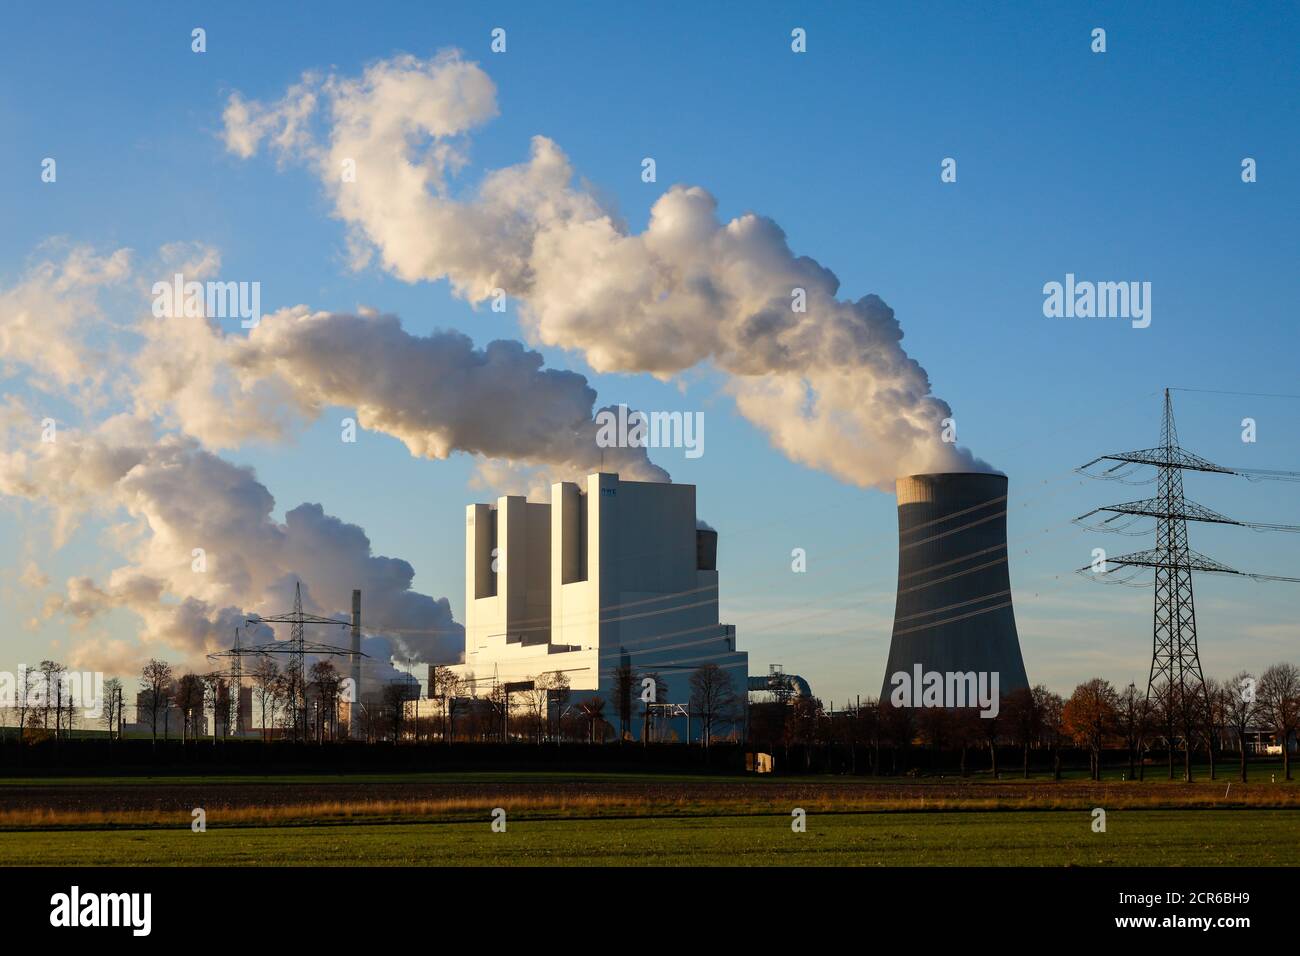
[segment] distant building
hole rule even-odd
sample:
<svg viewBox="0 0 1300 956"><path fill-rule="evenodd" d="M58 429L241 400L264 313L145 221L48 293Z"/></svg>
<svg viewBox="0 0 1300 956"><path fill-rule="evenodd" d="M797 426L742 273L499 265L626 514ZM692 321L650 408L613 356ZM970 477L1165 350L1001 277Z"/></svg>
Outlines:
<svg viewBox="0 0 1300 956"><path fill-rule="evenodd" d="M239 693L239 704L238 723L227 730L225 725L229 719L230 711L230 699L228 687L224 682L218 688L217 711L216 721L218 734L233 736L239 730L246 735L256 735L260 730L253 727L253 688L249 686L241 686Z"/></svg>
<svg viewBox="0 0 1300 956"><path fill-rule="evenodd" d="M174 737L179 738L183 737L184 717L182 710L174 705L173 700L174 687L159 704L156 716L156 734L159 739ZM134 735L147 734L152 736L154 732L152 700L152 691L142 690L136 694L136 721L123 723L123 733ZM208 726L206 715L198 715L195 720L200 735L207 734Z"/></svg>
<svg viewBox="0 0 1300 956"><path fill-rule="evenodd" d="M741 713L747 689L747 654L737 650L735 628L718 620L717 533L697 523L694 485L622 481L617 474L595 473L580 483L553 483L550 504L529 502L522 496L503 496L494 504L468 505L466 531L466 646L464 663L452 667L470 696L485 697L497 686L521 691L558 673L567 677L573 704L599 694L606 701L605 718L618 727L615 674L625 664L636 672L632 714L642 714L643 676L655 672L662 686L656 704L688 704L690 674L704 663L715 663L728 675ZM670 721L679 738L686 732L684 717Z"/></svg>

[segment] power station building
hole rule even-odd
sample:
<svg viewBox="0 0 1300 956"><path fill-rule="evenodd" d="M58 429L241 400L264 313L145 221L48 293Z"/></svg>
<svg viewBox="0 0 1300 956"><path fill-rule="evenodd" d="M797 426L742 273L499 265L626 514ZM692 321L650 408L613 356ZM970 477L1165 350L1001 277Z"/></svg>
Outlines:
<svg viewBox="0 0 1300 956"><path fill-rule="evenodd" d="M575 702L598 694L607 701L606 718L615 715L614 678L619 667L629 665L638 676L633 695L635 711L641 712L642 676L654 672L660 679L659 704L688 704L691 674L702 664L715 663L729 675L736 698L745 697L749 655L736 649L735 628L718 620L717 533L697 523L694 485L619 480L618 474L594 473L581 482L553 483L550 504L531 502L520 496L501 496L494 505L473 503L466 511L465 659L453 668L473 695L482 697L501 684L526 687L555 673L565 674Z"/></svg>
<svg viewBox="0 0 1300 956"><path fill-rule="evenodd" d="M908 674L909 683L918 684L921 673L998 675L999 697L1029 686L1016 628L1009 576L1006 523L1009 484L1005 475L986 473L947 473L906 476L896 481L899 531L898 582L892 640L880 699L890 700L895 675Z"/></svg>

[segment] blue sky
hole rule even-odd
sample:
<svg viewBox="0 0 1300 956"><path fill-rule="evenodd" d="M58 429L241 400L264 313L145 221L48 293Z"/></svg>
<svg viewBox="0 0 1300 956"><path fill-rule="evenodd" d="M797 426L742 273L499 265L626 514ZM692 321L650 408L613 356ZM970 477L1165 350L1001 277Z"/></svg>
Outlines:
<svg viewBox="0 0 1300 956"><path fill-rule="evenodd" d="M1162 386L1295 396L1298 186L1290 171L1300 148L1297 8L1270 4L1250 11L1157 5L860 8L855 5L654 5L477 5L469 11L420 4L180 5L9 7L0 19L0 290L17 283L50 238L147 255L169 241L203 242L221 250L223 277L260 279L267 310L300 303L344 312L366 305L398 314L411 333L457 328L478 343L527 336L516 315L472 308L440 282L405 282L376 268L348 269L343 228L315 176L263 154L242 161L222 146L222 112L231 93L271 101L310 68L352 76L380 58L458 48L496 83L499 114L474 134L465 181L525 159L534 133L555 139L583 177L639 232L655 200L674 184L702 185L716 197L723 220L752 211L776 220L793 250L836 272L842 299L877 293L896 310L908 349L955 412L960 442L1011 477L1010 566L1028 675L1064 691L1093 675L1142 683L1150 658L1150 592L1102 587L1072 575L1096 546L1127 550L1144 539L1094 538L1068 521L1099 504L1145 496L1145 489L1078 480L1069 469L1102 453L1156 444ZM662 382L644 374L594 374L579 350L537 345L549 365L587 374L600 402L706 412L706 455L693 461L670 449L654 457L676 480L697 483L701 516L721 531L722 617L736 624L754 674L776 661L807 677L825 701L878 689L893 610L896 534L893 497L788 461L734 406L707 365ZM468 487L474 461L416 459L393 437L366 431L354 447L337 441L338 409L282 444L246 443L223 456L254 469L276 499L276 516L305 501L366 529L375 551L413 564L415 588L463 611L462 506L488 494ZM0 532L0 602L11 625L6 665L64 653L94 632L130 640L134 617L122 610L78 626L60 614L23 629L41 600L17 580L31 556L57 589L69 576L102 576L121 563L97 519L51 552L43 511L29 502L4 501ZM1291 585L1203 577L1196 582L1203 663L1217 677L1296 655L1298 590ZM1178 392L1179 431L1186 446L1225 465L1300 469L1300 398ZM1070 272L1082 278L1152 282L1153 322L1044 318L1041 286ZM1211 508L1245 518L1300 523L1298 486L1192 475L1187 493ZM1192 546L1242 569L1300 575L1300 538L1195 527ZM0 392L36 399L22 367L2 366ZM489 53L490 29L507 29L507 53ZM791 28L807 29L808 53L790 52ZM790 573L793 547L808 550L808 573ZM41 183L40 161L58 159L58 183ZM939 162L956 158L958 182L940 183ZM192 27L207 29L207 53L190 52ZM656 158L658 182L641 182L641 157ZM1258 160L1258 182L1241 182L1242 157ZM1107 29L1107 52L1089 51L1092 28ZM1258 442L1242 443L1240 420L1257 419Z"/></svg>

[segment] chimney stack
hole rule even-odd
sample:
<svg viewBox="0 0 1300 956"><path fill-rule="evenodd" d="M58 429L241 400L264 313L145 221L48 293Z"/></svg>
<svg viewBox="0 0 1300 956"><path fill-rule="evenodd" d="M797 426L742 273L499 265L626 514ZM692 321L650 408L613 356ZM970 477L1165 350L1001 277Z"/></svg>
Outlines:
<svg viewBox="0 0 1300 956"><path fill-rule="evenodd" d="M350 710L350 720L351 736L356 737L359 731L359 722L355 718L356 709L359 703L361 694L361 589L353 589L352 594L351 644L351 662L350 675L352 679L354 700Z"/></svg>

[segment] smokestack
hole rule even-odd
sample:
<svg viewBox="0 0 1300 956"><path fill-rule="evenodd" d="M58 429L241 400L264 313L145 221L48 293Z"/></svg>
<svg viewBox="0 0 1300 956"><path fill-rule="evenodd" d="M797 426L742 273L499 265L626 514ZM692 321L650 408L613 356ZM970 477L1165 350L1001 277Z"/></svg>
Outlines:
<svg viewBox="0 0 1300 956"><path fill-rule="evenodd" d="M1006 529L1008 479L1003 475L987 473L920 474L897 479L899 538L899 572L894 625L881 699L888 700L894 688L893 675L905 672L913 682L917 672L960 673L997 674L999 696L1029 687L1015 624L1009 577Z"/></svg>
<svg viewBox="0 0 1300 956"><path fill-rule="evenodd" d="M355 719L356 709L359 703L361 694L361 660L360 656L361 646L361 589L353 589L352 594L351 642L351 664L350 675L352 679L354 700L350 713L350 727L352 731L352 736L356 736L359 730L359 721Z"/></svg>

